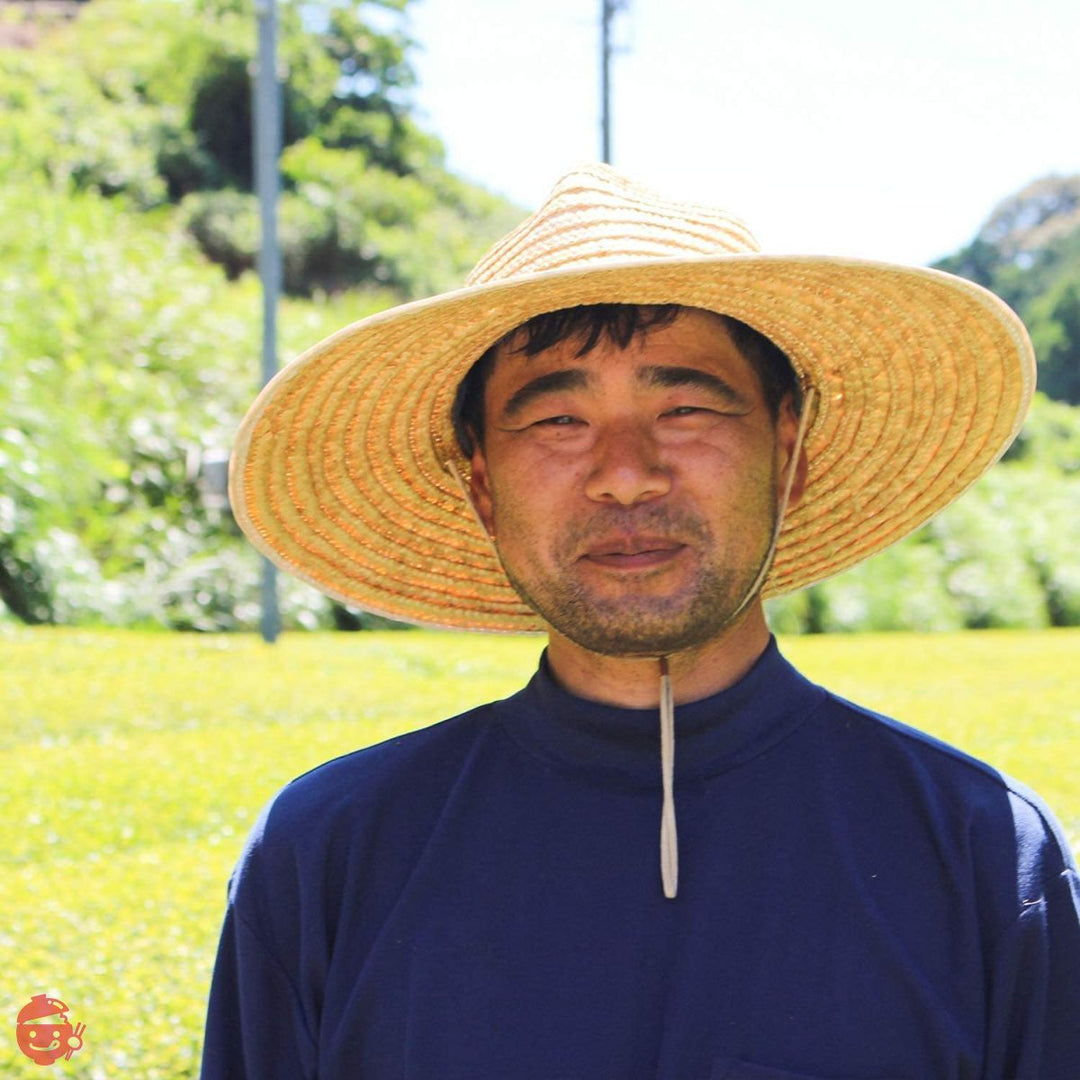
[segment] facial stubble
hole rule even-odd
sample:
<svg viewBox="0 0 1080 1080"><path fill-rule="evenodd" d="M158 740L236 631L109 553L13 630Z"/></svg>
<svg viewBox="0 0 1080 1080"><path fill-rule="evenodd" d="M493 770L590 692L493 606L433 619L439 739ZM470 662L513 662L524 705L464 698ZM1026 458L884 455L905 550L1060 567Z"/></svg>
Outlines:
<svg viewBox="0 0 1080 1080"><path fill-rule="evenodd" d="M775 502L771 500L766 529L755 539L739 536L739 550L752 546L754 557L735 565L718 559L716 538L707 521L694 512L658 506L600 508L586 519L569 523L554 544L551 563L564 571L555 573L532 564L528 573L515 569L496 540L496 548L510 582L524 601L558 632L585 649L603 655L627 657L667 655L699 647L717 638L743 611L769 551L777 517ZM589 585L575 564L598 538L622 532L675 537L688 551L679 558L696 558L696 567L687 582L667 592L662 587L663 567L654 573L660 587L653 587L648 575L640 579L644 587L635 592L632 581L604 592ZM512 515L496 515L497 535L506 536L516 526ZM768 491L776 490L774 465Z"/></svg>

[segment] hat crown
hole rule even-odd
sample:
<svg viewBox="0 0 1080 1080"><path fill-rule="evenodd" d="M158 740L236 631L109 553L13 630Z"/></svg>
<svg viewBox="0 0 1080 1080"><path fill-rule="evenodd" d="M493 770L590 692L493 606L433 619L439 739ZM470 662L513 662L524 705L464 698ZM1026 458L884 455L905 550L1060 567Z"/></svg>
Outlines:
<svg viewBox="0 0 1080 1080"><path fill-rule="evenodd" d="M572 171L559 180L544 204L485 254L465 281L472 287L545 271L593 268L630 261L755 253L761 248L743 221L722 210L669 200L627 178L605 165L588 165Z"/></svg>

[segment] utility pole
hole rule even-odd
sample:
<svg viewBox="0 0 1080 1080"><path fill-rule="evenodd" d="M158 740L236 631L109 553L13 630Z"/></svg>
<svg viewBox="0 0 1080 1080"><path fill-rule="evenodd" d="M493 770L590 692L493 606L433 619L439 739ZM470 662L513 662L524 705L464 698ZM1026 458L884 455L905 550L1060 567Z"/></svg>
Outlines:
<svg viewBox="0 0 1080 1080"><path fill-rule="evenodd" d="M277 232L277 207L279 188L279 162L282 136L281 99L277 73L277 0L255 0L258 29L258 47L253 100L254 108L254 161L255 183L260 209L261 238L258 259L258 269L263 292L262 385L266 384L277 372L277 313L282 274ZM262 566L260 631L265 642L273 644L281 630L275 565L263 556Z"/></svg>
<svg viewBox="0 0 1080 1080"><path fill-rule="evenodd" d="M627 0L601 0L601 158L604 163L611 164L610 75L610 63L612 51L611 40L611 23L616 12L625 6Z"/></svg>

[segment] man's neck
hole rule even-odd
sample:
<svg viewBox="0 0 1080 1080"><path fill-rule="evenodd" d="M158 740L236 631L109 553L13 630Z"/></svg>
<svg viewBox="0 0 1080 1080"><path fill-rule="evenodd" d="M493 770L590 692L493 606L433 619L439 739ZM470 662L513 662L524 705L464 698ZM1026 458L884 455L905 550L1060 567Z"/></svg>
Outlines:
<svg viewBox="0 0 1080 1080"><path fill-rule="evenodd" d="M547 659L555 678L565 689L582 698L629 708L657 707L659 700L659 657L619 657L602 655L583 648L554 630L550 630ZM716 638L698 647L669 655L668 660L676 703L699 700L725 689L740 680L760 657L769 642L769 632L760 601L754 601L733 625L727 628Z"/></svg>

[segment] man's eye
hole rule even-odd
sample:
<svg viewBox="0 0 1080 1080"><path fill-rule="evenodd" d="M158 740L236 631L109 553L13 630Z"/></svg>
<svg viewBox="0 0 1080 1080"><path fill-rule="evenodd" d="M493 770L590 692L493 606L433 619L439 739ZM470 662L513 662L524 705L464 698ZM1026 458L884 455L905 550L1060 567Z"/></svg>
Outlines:
<svg viewBox="0 0 1080 1080"><path fill-rule="evenodd" d="M707 413L713 411L703 407L686 405L684 406L678 406L665 411L661 416L669 416L676 417L693 415L699 413Z"/></svg>
<svg viewBox="0 0 1080 1080"><path fill-rule="evenodd" d="M568 426L581 422L575 417L564 414L545 418L535 422L535 426Z"/></svg>

